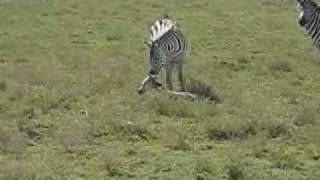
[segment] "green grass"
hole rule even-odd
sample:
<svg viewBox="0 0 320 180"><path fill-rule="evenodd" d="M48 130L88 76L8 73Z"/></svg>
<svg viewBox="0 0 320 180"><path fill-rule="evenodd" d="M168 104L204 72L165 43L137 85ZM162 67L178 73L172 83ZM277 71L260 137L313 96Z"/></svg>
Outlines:
<svg viewBox="0 0 320 180"><path fill-rule="evenodd" d="M294 0L271 1L223 0L181 1L132 0L128 1L94 0L1 0L0 8L0 179L157 179L190 179L194 180L221 179L317 180L320 175L320 104L320 67L319 52L315 50L303 29L298 26ZM155 19L166 13L178 21L190 43L190 48L184 68L186 76L203 81L190 90L203 90L204 95L220 101L220 103L211 103L206 100L194 102L172 98L160 92L154 92L139 96L136 90L148 69L147 54L143 42L148 36L148 28Z"/></svg>

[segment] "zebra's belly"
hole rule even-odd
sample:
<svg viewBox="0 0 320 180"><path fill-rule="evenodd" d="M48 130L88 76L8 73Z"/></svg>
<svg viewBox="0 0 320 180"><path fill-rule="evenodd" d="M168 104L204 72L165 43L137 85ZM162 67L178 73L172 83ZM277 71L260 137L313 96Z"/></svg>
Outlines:
<svg viewBox="0 0 320 180"><path fill-rule="evenodd" d="M166 63L178 63L182 62L185 56L185 52L181 52L183 53L175 54L168 54L165 59L166 59L165 62Z"/></svg>

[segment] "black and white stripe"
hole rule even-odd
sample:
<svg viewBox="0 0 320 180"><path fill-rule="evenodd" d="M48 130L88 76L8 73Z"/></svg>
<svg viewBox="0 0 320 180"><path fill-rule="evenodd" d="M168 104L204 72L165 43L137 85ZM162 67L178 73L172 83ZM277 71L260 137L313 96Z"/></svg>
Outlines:
<svg viewBox="0 0 320 180"><path fill-rule="evenodd" d="M186 44L185 39L181 31L170 29L169 31L151 44L150 53L150 61L151 69L150 73L154 74L158 74L161 68L165 65L172 63L181 63L177 61L182 61L181 57L185 55L186 48Z"/></svg>
<svg viewBox="0 0 320 180"><path fill-rule="evenodd" d="M154 22L151 27L150 34L150 39L145 43L149 48L149 54L150 70L148 76L144 80L140 89L144 89L144 87L150 87L150 85L145 85L150 82L148 79L156 78L160 71L164 68L166 73L166 83L168 89L172 90L172 80L171 80L173 65L177 63L178 69L178 79L180 82L181 89L184 90L183 75L182 70L182 66L186 53L187 48L187 44L183 34L176 22L175 22L168 17L165 17L161 19Z"/></svg>
<svg viewBox="0 0 320 180"><path fill-rule="evenodd" d="M314 1L310 0L298 0L299 5L298 3L297 9L299 14L298 20L300 25L306 29L310 37L312 38L314 46L320 49L320 9L319 7Z"/></svg>

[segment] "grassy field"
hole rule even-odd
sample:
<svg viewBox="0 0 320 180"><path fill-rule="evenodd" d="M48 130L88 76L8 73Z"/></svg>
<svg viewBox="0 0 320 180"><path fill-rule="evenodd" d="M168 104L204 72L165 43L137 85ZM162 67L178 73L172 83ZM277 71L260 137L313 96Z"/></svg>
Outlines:
<svg viewBox="0 0 320 180"><path fill-rule="evenodd" d="M0 0L0 179L8 180L21 179L25 180L38 179L103 179L110 180L134 179L229 180L317 180L320 174L320 53L314 49L304 30L297 25L296 0L214 0L193 1L189 0L56 0ZM190 43L190 48L184 68L186 76L208 83L221 101L220 105L205 101L174 100L162 93L156 91L139 96L136 90L148 69L147 54L143 41L147 38L150 24L166 13L178 21Z"/></svg>

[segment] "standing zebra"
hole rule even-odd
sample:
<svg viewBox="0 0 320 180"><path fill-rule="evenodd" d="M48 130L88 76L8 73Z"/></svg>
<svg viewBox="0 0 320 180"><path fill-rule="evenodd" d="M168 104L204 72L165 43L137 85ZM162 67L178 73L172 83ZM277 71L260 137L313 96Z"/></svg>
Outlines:
<svg viewBox="0 0 320 180"><path fill-rule="evenodd" d="M172 21L168 16L161 19L154 22L151 27L150 34L150 39L145 43L150 51L149 50L149 54L150 70L148 74L142 82L138 92L140 95L144 93L149 90L162 86L161 83L157 82L157 76L164 66L165 71L166 83L168 89L171 90L173 89L172 84L172 72L174 64L177 64L178 68L178 79L180 83L180 87L183 92L185 90L183 78L183 70L182 66L186 53L187 45L184 36L176 22Z"/></svg>
<svg viewBox="0 0 320 180"><path fill-rule="evenodd" d="M298 3L297 9L299 14L298 21L300 25L306 29L308 33L311 37L313 41L313 45L318 48L320 48L320 9L318 5L314 2L311 0L298 0L299 5Z"/></svg>

